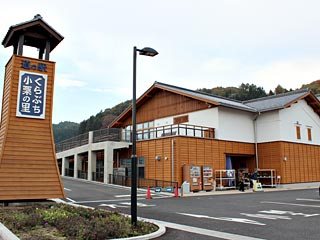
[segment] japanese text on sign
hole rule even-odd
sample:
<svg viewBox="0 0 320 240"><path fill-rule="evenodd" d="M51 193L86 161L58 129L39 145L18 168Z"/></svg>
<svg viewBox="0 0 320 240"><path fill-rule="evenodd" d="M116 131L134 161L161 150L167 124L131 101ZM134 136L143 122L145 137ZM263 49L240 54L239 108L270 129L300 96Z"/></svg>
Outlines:
<svg viewBox="0 0 320 240"><path fill-rule="evenodd" d="M47 75L43 74L39 74L21 71L20 70L19 81L18 95L17 104L17 109L16 116L21 117L34 118L45 119L45 111L46 91Z"/></svg>
<svg viewBox="0 0 320 240"><path fill-rule="evenodd" d="M42 63L34 64L32 63L28 60L22 60L21 65L22 68L30 70L37 70L43 72L47 72L47 68L46 64Z"/></svg>

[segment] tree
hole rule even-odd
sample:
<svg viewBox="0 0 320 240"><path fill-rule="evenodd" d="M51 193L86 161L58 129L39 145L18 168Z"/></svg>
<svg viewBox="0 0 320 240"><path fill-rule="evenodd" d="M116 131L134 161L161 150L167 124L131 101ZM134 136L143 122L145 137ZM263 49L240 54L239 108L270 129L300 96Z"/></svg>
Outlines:
<svg viewBox="0 0 320 240"><path fill-rule="evenodd" d="M79 130L79 124L77 123L66 121L62 122L58 123L60 124L54 124L52 125L53 129L54 139L56 143L60 142L69 138L71 138L77 135Z"/></svg>
<svg viewBox="0 0 320 240"><path fill-rule="evenodd" d="M275 89L275 94L279 94L288 92L288 90L284 88L279 84Z"/></svg>

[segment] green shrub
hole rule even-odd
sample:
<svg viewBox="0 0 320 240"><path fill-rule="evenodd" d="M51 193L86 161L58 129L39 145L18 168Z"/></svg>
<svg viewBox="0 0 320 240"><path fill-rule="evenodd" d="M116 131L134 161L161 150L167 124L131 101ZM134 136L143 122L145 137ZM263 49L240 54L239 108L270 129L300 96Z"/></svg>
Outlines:
<svg viewBox="0 0 320 240"><path fill-rule="evenodd" d="M33 239L31 240L41 239L41 235L45 239L57 239L54 237L59 235L59 239L78 240L102 240L112 238L121 238L141 235L149 233L157 230L157 227L149 223L139 222L136 227L132 227L130 219L131 218L125 217L118 213L109 212L104 210L98 209L93 210L84 208L70 206L63 204L42 204L20 208L0 208L0 222L2 222L15 233L30 233L28 238L25 235L22 239ZM42 233L41 231L49 232L48 236Z"/></svg>

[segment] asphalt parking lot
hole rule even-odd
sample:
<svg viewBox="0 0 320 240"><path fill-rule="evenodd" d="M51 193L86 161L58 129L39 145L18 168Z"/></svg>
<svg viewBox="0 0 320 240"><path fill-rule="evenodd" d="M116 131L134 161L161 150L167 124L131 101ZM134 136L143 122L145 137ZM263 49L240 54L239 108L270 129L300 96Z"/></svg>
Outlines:
<svg viewBox="0 0 320 240"><path fill-rule="evenodd" d="M269 239L282 240L286 239L295 240L305 239L316 240L320 239L320 201L318 189L309 189L305 190L299 190L233 194L200 196L177 198L167 194L154 194L152 199L145 199L146 191L138 191L138 216L159 221L167 227L167 233L158 239L239 239L246 240ZM130 189L114 186L90 183L64 178L65 191L68 196L67 201L87 206L106 209L130 214Z"/></svg>

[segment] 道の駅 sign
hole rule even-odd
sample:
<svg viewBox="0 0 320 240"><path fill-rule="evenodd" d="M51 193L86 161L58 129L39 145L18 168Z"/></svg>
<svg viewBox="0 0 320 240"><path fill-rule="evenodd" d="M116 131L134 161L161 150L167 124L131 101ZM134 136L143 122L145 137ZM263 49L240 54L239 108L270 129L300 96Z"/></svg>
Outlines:
<svg viewBox="0 0 320 240"><path fill-rule="evenodd" d="M19 117L45 119L46 94L47 80L47 74L41 74L32 72L20 71L19 77L19 81L17 101L17 107L16 116Z"/></svg>

